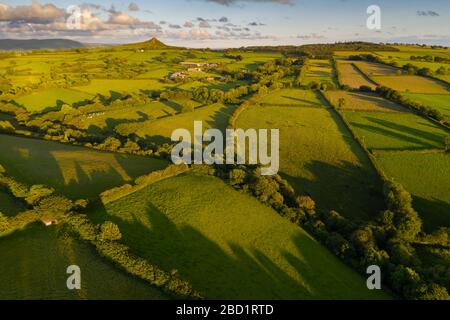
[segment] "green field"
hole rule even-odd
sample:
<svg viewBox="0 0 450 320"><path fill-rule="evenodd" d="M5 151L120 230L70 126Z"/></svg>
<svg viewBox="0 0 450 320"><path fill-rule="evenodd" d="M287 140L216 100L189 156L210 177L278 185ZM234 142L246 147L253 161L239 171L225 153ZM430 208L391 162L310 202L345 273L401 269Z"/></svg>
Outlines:
<svg viewBox="0 0 450 320"><path fill-rule="evenodd" d="M93 79L89 85L85 86L75 87L76 90L90 94L100 94L104 95L108 97L115 94L128 92L129 93L139 93L143 90L159 90L169 86L154 79L137 80L103 79Z"/></svg>
<svg viewBox="0 0 450 320"><path fill-rule="evenodd" d="M376 82L383 86L385 86L401 92L421 93L440 94L446 94L450 93L450 87L437 80L432 79L418 76L414 75L403 75L399 76L376 76L372 77Z"/></svg>
<svg viewBox="0 0 450 320"><path fill-rule="evenodd" d="M438 110L444 115L450 117L450 95L440 94L421 94L405 93L404 95L408 98L415 102L417 102L430 107Z"/></svg>
<svg viewBox="0 0 450 320"><path fill-rule="evenodd" d="M317 298L334 299L353 299L388 298L384 293L367 290L364 279L344 265L304 231L281 217L271 209L261 204L255 199L234 190L215 177L205 176L191 173L160 181L109 204L90 215L95 221L111 220L119 225L124 236L123 241L141 256L154 262L166 270L177 270L182 278L189 279L195 288L206 297L213 299L311 299Z"/></svg>
<svg viewBox="0 0 450 320"><path fill-rule="evenodd" d="M262 104L283 106L281 105L298 106L323 107L323 103L320 96L319 96L314 92L310 90L286 89L281 89L264 96L260 99Z"/></svg>
<svg viewBox="0 0 450 320"><path fill-rule="evenodd" d="M345 111L344 116L359 136L370 149L400 150L415 150L441 148L441 150L444 146L444 138L448 133L442 128L428 120L414 114L402 113L358 112Z"/></svg>
<svg viewBox="0 0 450 320"><path fill-rule="evenodd" d="M125 136L133 133L141 137L147 138L153 142L169 142L173 131L180 128L184 128L193 132L194 125L194 121L203 121L203 127L205 130L209 128L214 128L222 130L226 129L229 117L231 116L236 106L232 105L226 105L218 103L198 108L191 112L184 113L162 119L152 120L136 123L130 123L118 125L116 131Z"/></svg>
<svg viewBox="0 0 450 320"><path fill-rule="evenodd" d="M149 158L96 151L84 148L71 146L53 142L0 135L0 144L2 148L0 155L0 163L6 170L9 175L28 184L45 184L54 188L59 192L72 198L94 198L100 193L115 186L119 186L141 175L149 173L154 170L159 170L166 166L166 162L161 160Z"/></svg>
<svg viewBox="0 0 450 320"><path fill-rule="evenodd" d="M358 89L362 86L367 86L374 89L378 86L368 79L366 75L360 72L353 64L353 62L343 61L337 61L337 65L340 75L340 80L342 85L346 85L350 87L350 88L354 88Z"/></svg>
<svg viewBox="0 0 450 320"><path fill-rule="evenodd" d="M152 119L155 119L174 115L182 111L181 102L171 101L166 101L162 102L156 101L147 105L137 106L128 106L109 108L102 108L95 112L88 114L83 113L82 115L66 120L67 124L72 125L85 130L90 130L90 127L93 126L102 130L112 131L118 124L138 123ZM200 103L193 103L194 106Z"/></svg>
<svg viewBox="0 0 450 320"><path fill-rule="evenodd" d="M359 69L367 75L370 76L381 76L392 75L396 75L399 69L389 66L377 63L368 62L364 61L356 61L354 62L353 62Z"/></svg>
<svg viewBox="0 0 450 320"><path fill-rule="evenodd" d="M59 89L51 89L37 92L15 99L16 103L23 106L30 111L41 111L47 108L51 108L60 107L64 104L73 105L71 104L93 98L92 94L81 92L75 90L69 89L57 88Z"/></svg>
<svg viewBox="0 0 450 320"><path fill-rule="evenodd" d="M322 108L287 107L266 106L262 107L254 107L243 112L238 119L237 128L271 128L280 129L280 170L282 174L293 186L299 194L310 194L322 210L335 210L347 217L365 219L376 216L383 207L383 201L378 193L381 188L379 180L362 150L351 137L350 134L333 111Z"/></svg>
<svg viewBox="0 0 450 320"><path fill-rule="evenodd" d="M20 203L16 200L10 195L4 191L0 189L0 212L4 214L6 216L12 216L20 212L25 210L25 206Z"/></svg>
<svg viewBox="0 0 450 320"><path fill-rule="evenodd" d="M312 58L309 62L306 73L302 81L302 85L308 85L312 82L318 82L316 83L327 82L334 83L333 70L330 60L313 60Z"/></svg>
<svg viewBox="0 0 450 320"><path fill-rule="evenodd" d="M353 111L365 111L388 112L406 112L406 109L392 102L382 98L374 94L366 93L353 92L341 91L336 90L334 91L329 91L325 92L325 94L329 100L335 107L339 107L339 103L340 99L344 99L344 104L341 108L342 110Z"/></svg>
<svg viewBox="0 0 450 320"><path fill-rule="evenodd" d="M420 214L427 230L432 230L442 226L450 227L450 191L449 187L450 167L450 155L443 153L432 153L428 154L414 153L389 153L381 153L378 158L388 176L392 177L403 185L413 196L413 203L414 207Z"/></svg>
<svg viewBox="0 0 450 320"><path fill-rule="evenodd" d="M67 236L62 237L60 229L46 228L38 223L26 229L0 239L0 300L9 299L67 300L88 299L100 300L105 299L156 300L169 298L157 289L145 283L126 274L98 256L94 249ZM81 268L82 290L68 290L66 284L68 276L66 272L67 267L74 264Z"/></svg>

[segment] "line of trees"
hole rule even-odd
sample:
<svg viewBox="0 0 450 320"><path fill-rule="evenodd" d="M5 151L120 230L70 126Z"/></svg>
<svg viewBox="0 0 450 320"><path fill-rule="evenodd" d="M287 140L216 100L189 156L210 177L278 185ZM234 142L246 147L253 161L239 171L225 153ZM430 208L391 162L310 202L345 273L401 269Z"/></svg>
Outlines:
<svg viewBox="0 0 450 320"><path fill-rule="evenodd" d="M53 220L70 227L71 232L81 240L89 242L94 245L99 253L127 272L142 279L155 286L160 288L168 294L177 298L190 299L202 299L201 295L193 289L190 283L181 279L176 272L166 272L150 262L133 254L128 247L120 243L122 235L118 226L109 220L97 225L92 223L87 216L82 213L89 203L85 200L73 201L55 193L55 190L43 185L34 185L30 187L6 175L6 171L1 166L0 171L0 187L29 208L27 210L11 217L6 216L0 212L0 236L5 236L30 224L43 220Z"/></svg>
<svg viewBox="0 0 450 320"><path fill-rule="evenodd" d="M409 109L419 113L425 116L433 119L441 123L446 126L449 126L450 124L448 117L445 117L440 111L413 101L401 95L398 91L382 86L376 88L376 92L383 97L391 101L399 104Z"/></svg>

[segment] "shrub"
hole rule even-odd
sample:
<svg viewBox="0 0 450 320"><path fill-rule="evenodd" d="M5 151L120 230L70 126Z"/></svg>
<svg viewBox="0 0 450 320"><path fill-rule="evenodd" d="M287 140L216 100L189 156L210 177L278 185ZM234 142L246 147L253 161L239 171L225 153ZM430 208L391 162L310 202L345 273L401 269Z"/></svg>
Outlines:
<svg viewBox="0 0 450 320"><path fill-rule="evenodd" d="M391 181L385 183L384 189L384 193L387 200L387 205L389 210L394 213L393 222L397 232L397 236L401 239L407 240L411 240L415 239L421 230L422 226L422 222L416 211L412 208L412 199L410 194L398 183Z"/></svg>
<svg viewBox="0 0 450 320"><path fill-rule="evenodd" d="M372 92L372 88L368 86L364 85L360 86L359 90L363 92Z"/></svg>
<svg viewBox="0 0 450 320"><path fill-rule="evenodd" d="M239 185L245 182L246 177L246 173L244 170L240 169L234 169L230 171L229 176L229 181L232 186L237 185Z"/></svg>
<svg viewBox="0 0 450 320"><path fill-rule="evenodd" d="M40 200L53 194L55 190L52 188L47 187L43 185L33 185L30 189L26 198L24 199L26 200L28 204L33 205L37 204Z"/></svg>
<svg viewBox="0 0 450 320"><path fill-rule="evenodd" d="M121 239L122 235L120 231L118 226L112 222L108 221L104 223L103 223L100 228L100 233L98 237L99 240L104 241L117 241Z"/></svg>
<svg viewBox="0 0 450 320"><path fill-rule="evenodd" d="M311 197L307 196L301 196L296 199L296 202L299 208L304 210L308 212L308 213L314 211L315 211L316 205L314 201Z"/></svg>
<svg viewBox="0 0 450 320"><path fill-rule="evenodd" d="M10 225L8 221L8 218L4 216L2 212L0 212L0 233L2 233L8 231L10 227Z"/></svg>

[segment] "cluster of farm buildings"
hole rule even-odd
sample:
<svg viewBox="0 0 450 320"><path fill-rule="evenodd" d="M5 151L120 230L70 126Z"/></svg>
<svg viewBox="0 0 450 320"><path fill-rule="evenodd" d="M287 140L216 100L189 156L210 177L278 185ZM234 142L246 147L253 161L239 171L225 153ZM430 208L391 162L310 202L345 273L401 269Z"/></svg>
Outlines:
<svg viewBox="0 0 450 320"><path fill-rule="evenodd" d="M217 63L197 62L180 62L180 65L187 67L188 67L187 71L190 72L201 72L204 70L201 68L216 68L220 65ZM178 79L186 79L188 76L188 74L184 72L175 72L169 76L169 79L173 80Z"/></svg>

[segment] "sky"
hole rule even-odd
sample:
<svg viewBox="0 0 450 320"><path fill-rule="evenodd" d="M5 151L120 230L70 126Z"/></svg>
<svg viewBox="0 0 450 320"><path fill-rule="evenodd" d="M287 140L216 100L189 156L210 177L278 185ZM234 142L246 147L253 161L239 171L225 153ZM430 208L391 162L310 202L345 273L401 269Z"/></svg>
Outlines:
<svg viewBox="0 0 450 320"><path fill-rule="evenodd" d="M189 47L199 47L220 48L259 45L299 45L309 43L327 43L339 41L359 41L417 43L443 45L450 46L450 0L430 0L426 1L410 0L250 0L153 0L109 1L91 0L33 0L0 0L0 39L65 38L90 43L104 43L111 44L136 42L156 37L168 44ZM380 9L380 29L369 29L366 23L370 15L366 11L370 5L377 5Z"/></svg>

